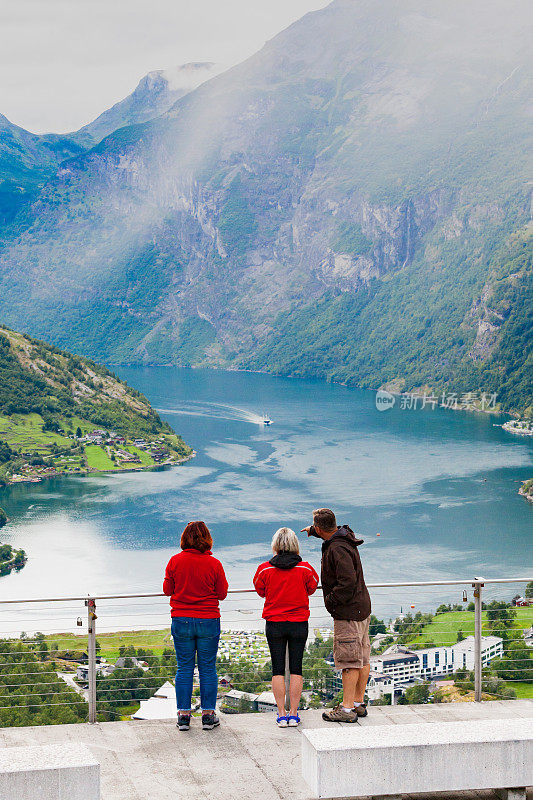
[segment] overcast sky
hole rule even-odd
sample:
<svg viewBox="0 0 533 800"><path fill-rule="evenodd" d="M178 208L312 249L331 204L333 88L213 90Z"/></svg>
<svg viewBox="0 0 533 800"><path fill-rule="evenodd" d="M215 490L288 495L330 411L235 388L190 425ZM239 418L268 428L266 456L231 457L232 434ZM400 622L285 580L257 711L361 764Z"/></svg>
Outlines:
<svg viewBox="0 0 533 800"><path fill-rule="evenodd" d="M141 77L151 70L168 68L190 61L211 61L231 65L242 60L260 48L268 39L307 12L326 6L330 0L0 0L0 111L13 122L34 132L63 132L76 130L132 91Z"/></svg>

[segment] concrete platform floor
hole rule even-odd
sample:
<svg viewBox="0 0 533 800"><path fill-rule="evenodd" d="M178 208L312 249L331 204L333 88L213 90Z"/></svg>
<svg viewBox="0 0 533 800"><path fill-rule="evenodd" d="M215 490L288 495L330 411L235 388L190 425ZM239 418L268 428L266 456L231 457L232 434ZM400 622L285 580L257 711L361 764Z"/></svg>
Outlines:
<svg viewBox="0 0 533 800"><path fill-rule="evenodd" d="M102 800L241 800L246 797L264 800L310 800L310 791L302 778L300 760L301 734L299 729L277 729L272 713L238 715L222 715L221 727L209 732L202 731L200 719L195 718L190 732L179 732L172 721L135 721L74 725L0 729L0 747L58 743L70 741L85 743L101 764ZM533 700L370 708L369 716L359 722L362 726L467 720L490 719L524 717L533 718ZM322 722L321 711L302 712L303 728L314 728L338 724ZM489 792L462 792L452 796L464 800L491 800L496 796ZM533 800L532 791L527 800ZM438 795L442 798L453 795Z"/></svg>

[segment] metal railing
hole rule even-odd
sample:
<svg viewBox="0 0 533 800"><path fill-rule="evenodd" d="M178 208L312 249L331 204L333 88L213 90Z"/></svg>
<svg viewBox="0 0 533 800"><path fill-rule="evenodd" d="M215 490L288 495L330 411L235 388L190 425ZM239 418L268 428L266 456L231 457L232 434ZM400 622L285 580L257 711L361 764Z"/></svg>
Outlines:
<svg viewBox="0 0 533 800"><path fill-rule="evenodd" d="M107 594L84 596L0 600L0 624L2 620L2 611L12 607L23 607L34 604L49 604L82 603L86 605L87 619L87 660L88 684L86 697L87 705L87 719L91 724L97 721L99 709L105 701L98 696L97 610L107 607L113 609L117 603L131 611L141 601L156 601L165 598L165 622L162 626L168 630L168 599L160 592L153 593ZM510 585L527 583L532 577L492 578L475 577L464 579L373 583L367 584L373 595L404 589L415 590L430 587L463 587L464 591L473 589L474 607L474 652L473 656L474 674L474 700L479 703L482 699L484 678L487 671L483 664L483 623L487 627L487 616L483 609L482 600L487 590ZM258 605L262 602L251 588L247 589L230 590L222 609L222 618L226 628L231 624L239 625L241 620L257 625L261 623ZM144 634L148 635L162 612L159 606L151 606L149 611L136 612L125 616L136 620L145 615L153 620L141 622L145 627L124 635L123 641L139 642ZM326 628L331 619L324 608L319 594L311 598L311 620L316 626L319 622ZM448 644L456 629L438 629ZM68 643L72 643L72 635L58 633L56 639L58 643L63 635ZM243 670L242 684L246 683L247 671L252 672L251 667ZM160 678L173 679L170 668ZM232 606L237 601L242 602L242 597L246 602L242 608ZM510 638L519 641L518 629L513 629L515 634ZM108 631L118 631L114 621ZM131 704L147 698L131 698ZM413 631L418 631L421 625L413 623ZM27 686L31 685L31 671L26 673L30 679ZM51 701L55 699L55 693L50 691ZM531 678L533 681L533 659L531 665ZM532 618L529 624L533 626L533 606L531 612ZM105 636L105 626L99 629ZM0 709L5 708L0 697ZM460 688L462 681L456 681ZM65 700L64 705L69 705L69 701ZM470 682L464 681L465 686ZM70 607L64 611L71 611Z"/></svg>

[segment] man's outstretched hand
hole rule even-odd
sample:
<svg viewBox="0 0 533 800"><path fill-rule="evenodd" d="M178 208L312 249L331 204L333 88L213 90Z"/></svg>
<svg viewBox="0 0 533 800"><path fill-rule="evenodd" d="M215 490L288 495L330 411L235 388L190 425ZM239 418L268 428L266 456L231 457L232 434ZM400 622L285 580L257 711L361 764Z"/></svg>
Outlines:
<svg viewBox="0 0 533 800"><path fill-rule="evenodd" d="M311 525L301 529L300 533L301 532L307 532L307 536L312 536L317 538L321 538L318 534L314 525Z"/></svg>

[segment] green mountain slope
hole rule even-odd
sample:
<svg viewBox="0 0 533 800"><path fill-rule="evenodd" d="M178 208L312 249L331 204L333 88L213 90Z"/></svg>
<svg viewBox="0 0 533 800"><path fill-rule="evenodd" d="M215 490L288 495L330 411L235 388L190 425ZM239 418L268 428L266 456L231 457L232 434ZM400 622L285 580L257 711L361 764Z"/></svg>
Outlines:
<svg viewBox="0 0 533 800"><path fill-rule="evenodd" d="M142 78L134 91L80 130L67 134L54 134L36 135L12 123L0 113L0 228L11 222L16 215L33 201L44 184L56 174L62 162L82 154L118 128L152 119L167 111L178 99L219 71L215 65L209 62L182 64L171 70L160 70L149 73Z"/></svg>
<svg viewBox="0 0 533 800"><path fill-rule="evenodd" d="M274 334L242 362L246 368L271 370L281 374L322 378L375 389L388 382L396 390L496 393L500 407L530 416L532 412L533 384L533 253L530 240L518 239L493 255L486 253L488 280L483 288L479 284L477 262L458 260L444 273L436 268L429 276L416 260L391 282L374 281L356 295L330 294L318 302L299 309L290 315L280 314L276 321ZM484 296L483 305L472 312L471 305L476 292ZM463 292L469 283L477 289L469 295Z"/></svg>
<svg viewBox="0 0 533 800"><path fill-rule="evenodd" d="M370 387L395 379L408 390L426 383L484 389L500 379L503 407L524 410L532 403L528 387L529 281L509 276L516 241L529 251L531 144L530 81L532 55L528 34L531 10L528 0L381 0L336 0L323 10L307 15L272 40L252 58L189 93L156 121L120 128L87 153L66 163L27 212L15 218L0 250L0 310L9 324L110 362L181 363L250 366L279 370L338 376ZM492 314L493 295L506 313ZM519 330L527 346L513 345Z"/></svg>
<svg viewBox="0 0 533 800"><path fill-rule="evenodd" d="M7 481L37 479L46 475L149 467L159 463L175 463L190 456L192 451L157 414L142 395L129 387L105 368L85 358L72 355L42 342L0 326L0 480Z"/></svg>
<svg viewBox="0 0 533 800"><path fill-rule="evenodd" d="M47 180L55 174L59 165L63 160L80 154L84 150L81 146L67 137L51 134L41 136L33 134L13 124L4 116L0 114L0 228L13 220L21 208L33 199Z"/></svg>

